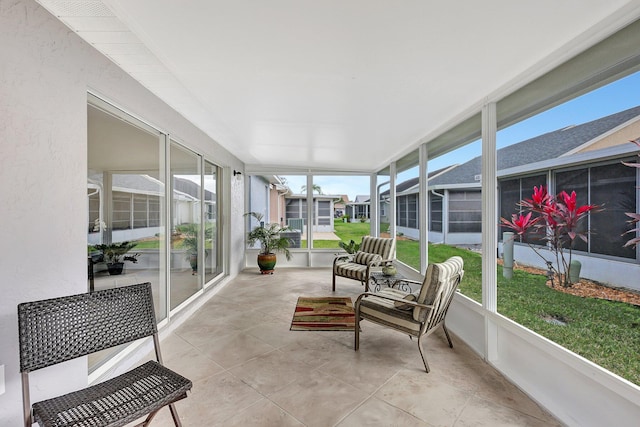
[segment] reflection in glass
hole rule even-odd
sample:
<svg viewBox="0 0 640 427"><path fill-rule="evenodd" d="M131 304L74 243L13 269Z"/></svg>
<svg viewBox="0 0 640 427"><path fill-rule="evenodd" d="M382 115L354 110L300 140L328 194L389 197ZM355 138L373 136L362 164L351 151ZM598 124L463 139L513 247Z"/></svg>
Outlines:
<svg viewBox="0 0 640 427"><path fill-rule="evenodd" d="M200 163L200 157L194 153L172 142L170 147L172 196L171 211L172 235L171 240L170 306L172 310L197 292L202 288L204 264L200 255L202 248L202 215L203 207L201 202L202 182Z"/></svg>
<svg viewBox="0 0 640 427"><path fill-rule="evenodd" d="M218 170L217 166L205 160L204 171L204 185L205 239L204 244L205 264L205 282L208 282L222 272L221 251L220 245L218 221L220 217L219 210L218 196L220 193L219 189Z"/></svg>
<svg viewBox="0 0 640 427"><path fill-rule="evenodd" d="M161 166L164 155L164 141L158 132L128 116L116 117L112 114L93 105L88 105L88 160L87 183L88 209L87 237L88 249L88 291L99 290L145 282L150 282L152 286L157 321L167 318L167 306L165 272L164 219L165 188ZM114 256L108 257L109 245L123 245L123 241L136 244L129 252L120 255L118 261L123 262L121 271ZM120 349L116 348L92 355L89 359L89 370L93 371ZM97 245L107 245L100 250Z"/></svg>

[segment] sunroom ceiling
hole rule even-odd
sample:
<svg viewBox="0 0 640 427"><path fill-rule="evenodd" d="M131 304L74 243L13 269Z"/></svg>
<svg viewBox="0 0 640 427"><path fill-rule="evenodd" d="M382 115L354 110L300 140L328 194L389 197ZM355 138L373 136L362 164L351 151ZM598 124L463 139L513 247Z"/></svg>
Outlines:
<svg viewBox="0 0 640 427"><path fill-rule="evenodd" d="M500 0L471 1L383 0L271 0L267 1L227 0L194 0L187 2L164 0L95 0L75 1L39 0L47 9L250 167L265 168L270 166L318 170L375 171L477 112L482 103L500 98L640 16L639 0L548 0L526 1ZM432 156L448 150L441 146Z"/></svg>

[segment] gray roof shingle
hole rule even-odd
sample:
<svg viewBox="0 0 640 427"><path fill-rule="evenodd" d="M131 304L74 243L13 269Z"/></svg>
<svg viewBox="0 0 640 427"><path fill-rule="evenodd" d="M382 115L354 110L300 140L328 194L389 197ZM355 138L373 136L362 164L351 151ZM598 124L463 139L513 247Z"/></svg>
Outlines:
<svg viewBox="0 0 640 427"><path fill-rule="evenodd" d="M584 144L612 129L640 115L640 105L633 108L586 123L557 130L497 150L497 169L502 170L559 157ZM481 157L479 156L429 181L429 185L478 184L476 178L481 172Z"/></svg>

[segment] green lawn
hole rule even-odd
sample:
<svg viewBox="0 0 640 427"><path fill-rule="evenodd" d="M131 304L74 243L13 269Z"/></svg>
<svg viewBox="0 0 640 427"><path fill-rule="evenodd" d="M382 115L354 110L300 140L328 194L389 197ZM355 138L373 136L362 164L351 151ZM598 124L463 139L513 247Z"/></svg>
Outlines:
<svg viewBox="0 0 640 427"><path fill-rule="evenodd" d="M502 267L497 265L498 289L498 311L505 316L636 384L640 384L640 308L629 304L575 296L556 291L546 286L546 277L516 270L511 281L502 277ZM460 287L461 292L477 302L481 302L481 257L478 253L445 245L435 245L429 244L429 262L441 262L454 255L463 257L465 264L465 275ZM397 258L419 270L419 242L402 240L397 242ZM368 233L368 227L360 228L362 224L341 224L340 228L336 227L337 235L345 241ZM550 316L566 320L566 326L554 325L543 319Z"/></svg>
<svg viewBox="0 0 640 427"><path fill-rule="evenodd" d="M336 220L334 227L336 234L346 243L353 239L357 244L361 242L363 236L370 235L370 224L358 222L356 223L344 223ZM339 241L333 240L314 240L313 244L314 248L324 248L339 249ZM303 241L302 247L306 247L306 240Z"/></svg>

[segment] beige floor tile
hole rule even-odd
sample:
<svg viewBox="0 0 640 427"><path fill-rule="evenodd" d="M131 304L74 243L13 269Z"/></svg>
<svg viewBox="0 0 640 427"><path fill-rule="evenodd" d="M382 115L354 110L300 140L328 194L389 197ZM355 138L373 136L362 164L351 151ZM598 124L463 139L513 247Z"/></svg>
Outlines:
<svg viewBox="0 0 640 427"><path fill-rule="evenodd" d="M362 405L337 425L340 427L360 427L364 426L371 427L429 427L429 424L385 402L375 398L371 398Z"/></svg>
<svg viewBox="0 0 640 427"><path fill-rule="evenodd" d="M245 331L247 333L268 343L273 346L278 348L293 344L319 340L323 340L323 338L317 334L310 331L290 331L291 321L273 319L273 320L261 323Z"/></svg>
<svg viewBox="0 0 640 427"><path fill-rule="evenodd" d="M259 356L230 370L231 373L266 396L280 390L299 379L307 376L310 369L309 365L295 359L289 355L277 350Z"/></svg>
<svg viewBox="0 0 640 427"><path fill-rule="evenodd" d="M344 382L319 372L310 371L305 377L297 380L283 389L268 397L272 401L306 425L312 427L320 427L333 426L362 403L369 396Z"/></svg>
<svg viewBox="0 0 640 427"><path fill-rule="evenodd" d="M211 426L224 425L225 421L264 398L259 393L239 379L229 373L225 372L194 383L192 393L188 398L177 403L177 407L184 426Z"/></svg>
<svg viewBox="0 0 640 427"><path fill-rule="evenodd" d="M244 427L248 426L261 427L302 427L304 425L292 416L269 400L264 399L247 408L224 422L224 427Z"/></svg>
<svg viewBox="0 0 640 427"><path fill-rule="evenodd" d="M189 346L182 352L172 354L171 357L164 357L164 364L171 369L194 382L199 381L211 376L223 372L224 368L207 357L196 348Z"/></svg>
<svg viewBox="0 0 640 427"><path fill-rule="evenodd" d="M550 418L540 419L516 410L481 399L477 398L472 398L465 408L455 424L455 427L479 427L483 426L492 427L515 427L519 426L536 427L548 427L558 426L562 425Z"/></svg>
<svg viewBox="0 0 640 427"><path fill-rule="evenodd" d="M331 375L369 394L373 393L387 382L391 378L396 374L399 368L397 364L387 358L377 356L371 353L367 354L359 351L347 358L336 358L319 367L318 371Z"/></svg>
<svg viewBox="0 0 640 427"><path fill-rule="evenodd" d="M216 324L207 324L201 323L199 319L190 319L190 321L177 328L174 334L178 336L191 345L197 348L210 343L214 339L219 339L225 336L240 332L240 330L236 329L225 321L220 319L216 319Z"/></svg>
<svg viewBox="0 0 640 427"><path fill-rule="evenodd" d="M428 374L419 373L405 370L400 372L385 384L374 396L435 426L452 426L472 396L471 392L462 390L436 380Z"/></svg>
<svg viewBox="0 0 640 427"><path fill-rule="evenodd" d="M329 269L282 269L271 276L262 276L255 271L242 272L161 343L165 363L194 382L194 387L188 398L176 404L184 426L387 426L526 426L559 425L555 420L454 336L454 348L450 349L442 331L438 331L425 339L425 348L431 369L430 374L425 373L416 342L401 333L364 321L359 352L353 350L353 332L333 331L289 331L291 320L298 296L350 296L353 302L363 289L358 282L339 279L336 293L331 293L331 273ZM168 409L163 409L152 423L154 427L173 426Z"/></svg>
<svg viewBox="0 0 640 427"><path fill-rule="evenodd" d="M243 363L255 357L268 352L272 351L276 348L263 341L246 333L240 333L234 334L214 339L210 342L201 346L200 349L205 355L223 367L228 369Z"/></svg>
<svg viewBox="0 0 640 427"><path fill-rule="evenodd" d="M307 339L303 341L297 341L279 348L282 352L291 354L294 358L303 362L314 368L317 368L337 358L344 358L348 360L354 357L352 348L346 346L324 337L318 336L318 338L313 340ZM307 334L314 335L313 331L290 331L289 333Z"/></svg>

